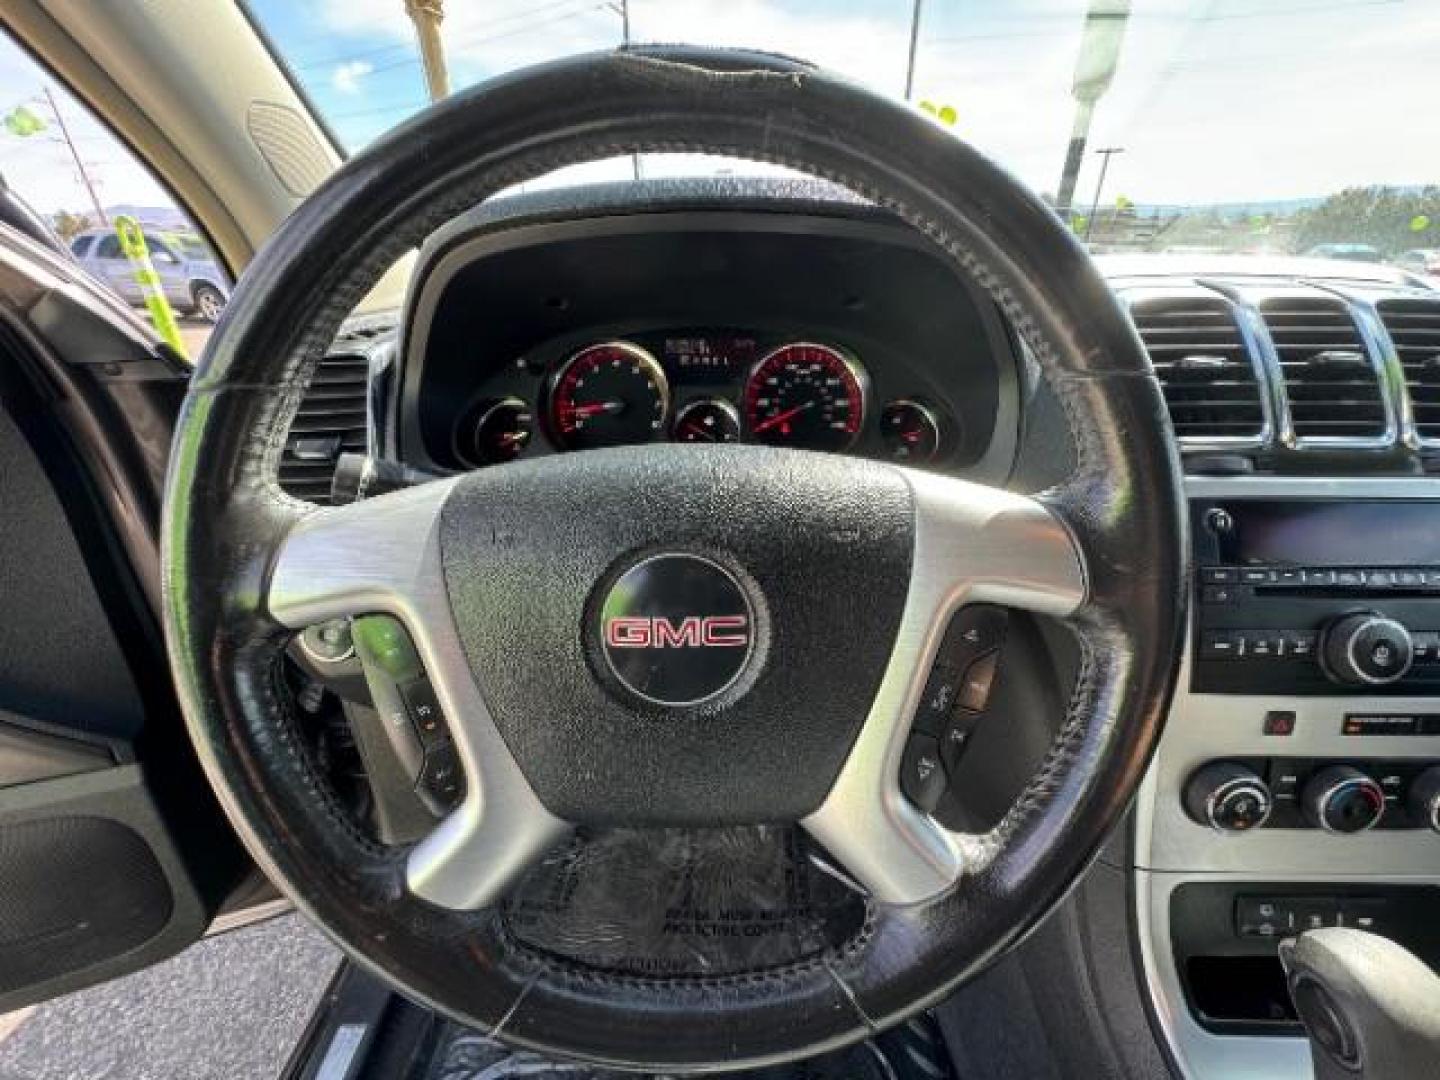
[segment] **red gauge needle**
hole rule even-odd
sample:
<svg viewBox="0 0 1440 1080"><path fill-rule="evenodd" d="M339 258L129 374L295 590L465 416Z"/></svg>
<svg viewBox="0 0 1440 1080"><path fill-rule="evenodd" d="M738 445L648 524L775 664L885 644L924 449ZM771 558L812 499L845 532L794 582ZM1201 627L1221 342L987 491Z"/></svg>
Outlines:
<svg viewBox="0 0 1440 1080"><path fill-rule="evenodd" d="M710 441L716 441L717 437L714 433L706 429L698 423L692 422L687 422L684 426L683 430L692 432Z"/></svg>
<svg viewBox="0 0 1440 1080"><path fill-rule="evenodd" d="M754 432L759 433L781 424L801 413L815 406L815 401L811 400L769 418L753 427Z"/></svg>

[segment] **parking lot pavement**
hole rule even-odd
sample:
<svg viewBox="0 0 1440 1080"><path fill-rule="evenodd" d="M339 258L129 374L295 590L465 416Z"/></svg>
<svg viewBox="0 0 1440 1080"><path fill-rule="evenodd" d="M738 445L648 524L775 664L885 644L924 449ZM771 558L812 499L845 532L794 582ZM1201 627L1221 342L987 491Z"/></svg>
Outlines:
<svg viewBox="0 0 1440 1080"><path fill-rule="evenodd" d="M38 1006L35 1010L0 1018L0 1080L270 1080L279 1074L340 960L335 948L299 916L289 916L200 942L178 956L146 971Z"/></svg>

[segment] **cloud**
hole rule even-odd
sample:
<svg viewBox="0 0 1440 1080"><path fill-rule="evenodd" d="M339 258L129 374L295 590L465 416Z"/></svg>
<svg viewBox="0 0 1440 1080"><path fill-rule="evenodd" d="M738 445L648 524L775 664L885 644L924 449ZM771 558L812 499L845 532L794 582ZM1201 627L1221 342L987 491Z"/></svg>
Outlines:
<svg viewBox="0 0 1440 1080"><path fill-rule="evenodd" d="M335 89L346 94L357 94L361 92L360 82L373 71L374 67L370 62L362 60L355 60L338 65L332 73L331 82Z"/></svg>

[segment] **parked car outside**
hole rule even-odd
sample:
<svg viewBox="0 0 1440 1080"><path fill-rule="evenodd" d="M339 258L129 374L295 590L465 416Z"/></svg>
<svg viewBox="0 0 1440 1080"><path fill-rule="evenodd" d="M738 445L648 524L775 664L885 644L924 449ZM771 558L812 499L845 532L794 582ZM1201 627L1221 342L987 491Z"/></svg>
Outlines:
<svg viewBox="0 0 1440 1080"><path fill-rule="evenodd" d="M211 322L216 322L228 299L229 286L225 276L199 237L146 230L144 235L151 259L167 299L176 309ZM91 230L74 237L70 250L85 269L133 304L142 305L144 299L132 265L122 251L118 237L113 230Z"/></svg>
<svg viewBox="0 0 1440 1080"><path fill-rule="evenodd" d="M1435 275L1440 275L1440 249L1432 248L1428 249L1411 249L1402 253L1394 260L1395 264L1403 269L1416 273Z"/></svg>
<svg viewBox="0 0 1440 1080"><path fill-rule="evenodd" d="M1326 243L1312 247L1304 253L1308 257L1342 260L1347 261L1379 264L1385 261L1380 251L1373 246L1355 243Z"/></svg>

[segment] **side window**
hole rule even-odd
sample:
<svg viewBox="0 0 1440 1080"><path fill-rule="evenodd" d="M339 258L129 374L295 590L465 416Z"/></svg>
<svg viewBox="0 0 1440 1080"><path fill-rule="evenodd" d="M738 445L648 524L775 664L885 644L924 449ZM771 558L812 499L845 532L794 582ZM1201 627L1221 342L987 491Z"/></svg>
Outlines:
<svg viewBox="0 0 1440 1080"><path fill-rule="evenodd" d="M180 261L163 240L150 233L145 233L145 241L153 263L158 264L163 263L173 265Z"/></svg>
<svg viewBox="0 0 1440 1080"><path fill-rule="evenodd" d="M47 222L76 259L120 261L106 266L107 273L90 275L95 288L119 290L141 318L154 326L155 320L129 272L115 273L126 261L114 231L116 220L125 215L139 222L147 241L153 265L173 284L174 268L183 261L214 264L206 276L218 283L219 263L204 245L203 235L135 154L45 69L0 29L0 167L7 188ZM225 298L225 290L210 285L203 296L170 287L160 301L170 306L179 326L179 346L192 357L198 356Z"/></svg>

